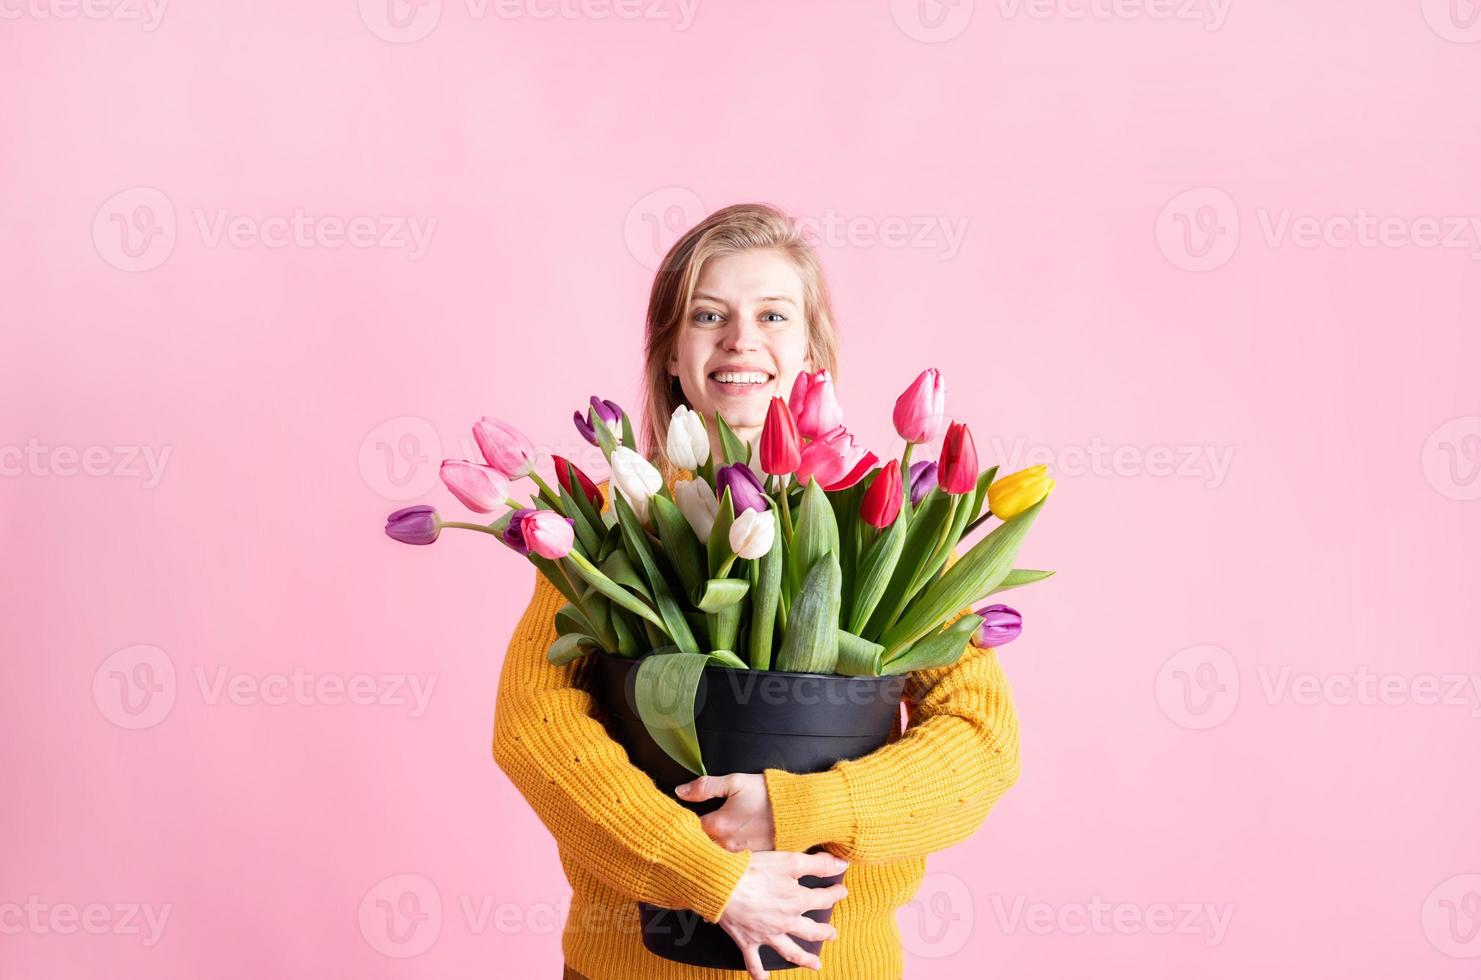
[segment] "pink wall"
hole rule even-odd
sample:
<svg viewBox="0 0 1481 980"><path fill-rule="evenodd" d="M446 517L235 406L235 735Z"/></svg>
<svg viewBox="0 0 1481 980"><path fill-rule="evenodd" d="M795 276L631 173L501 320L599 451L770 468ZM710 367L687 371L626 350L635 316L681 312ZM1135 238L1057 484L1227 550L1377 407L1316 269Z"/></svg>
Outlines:
<svg viewBox="0 0 1481 980"><path fill-rule="evenodd" d="M1009 467L1048 458L1061 484L1024 557L1061 575L1017 598L1028 628L1003 654L1023 721L1023 777L973 840L935 858L919 903L901 915L913 976L1474 976L1481 951L1476 556L1481 545L1481 404L1476 381L1481 205L1475 102L1481 23L1468 0L1279 3L1263 0L884 0L807 3L553 0L171 3L166 0L3 0L0 441L5 643L0 972L20 977L555 977L564 886L551 840L490 758L491 711L502 651L532 582L530 569L471 535L412 550L382 537L381 518L408 499L452 503L435 485L436 460L469 452L468 423L484 412L522 422L545 449L589 459L567 420L592 391L633 405L649 266L677 230L724 203L766 198L816 223L844 327L842 393L855 427L890 453L889 400L924 365L947 369L951 414L972 423L981 455ZM393 936L374 910L407 892L429 916Z"/></svg>

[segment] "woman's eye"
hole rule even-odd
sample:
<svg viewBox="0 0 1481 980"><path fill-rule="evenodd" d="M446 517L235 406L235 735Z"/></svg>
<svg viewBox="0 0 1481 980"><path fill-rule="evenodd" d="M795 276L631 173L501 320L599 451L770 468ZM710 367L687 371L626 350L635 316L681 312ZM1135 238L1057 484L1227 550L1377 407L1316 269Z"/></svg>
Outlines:
<svg viewBox="0 0 1481 980"><path fill-rule="evenodd" d="M762 315L762 319L766 321L775 323L780 322L786 322L786 318L783 314L775 312L770 312Z"/></svg>
<svg viewBox="0 0 1481 980"><path fill-rule="evenodd" d="M695 321L701 323L717 323L720 319L720 314L710 311L700 311L694 315Z"/></svg>

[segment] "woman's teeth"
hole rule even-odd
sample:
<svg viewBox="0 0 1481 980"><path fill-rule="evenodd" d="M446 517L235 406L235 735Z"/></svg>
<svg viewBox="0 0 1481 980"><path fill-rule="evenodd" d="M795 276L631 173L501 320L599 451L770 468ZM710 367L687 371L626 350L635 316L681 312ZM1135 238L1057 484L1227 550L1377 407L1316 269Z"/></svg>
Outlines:
<svg viewBox="0 0 1481 980"><path fill-rule="evenodd" d="M764 384L770 380L770 375L758 372L716 372L709 375L712 379L725 384L748 385Z"/></svg>

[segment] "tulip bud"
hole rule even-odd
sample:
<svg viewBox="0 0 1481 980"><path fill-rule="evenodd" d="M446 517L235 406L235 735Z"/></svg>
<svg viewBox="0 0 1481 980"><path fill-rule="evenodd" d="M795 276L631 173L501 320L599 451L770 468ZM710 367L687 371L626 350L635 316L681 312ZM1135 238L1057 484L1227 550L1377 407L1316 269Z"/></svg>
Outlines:
<svg viewBox="0 0 1481 980"><path fill-rule="evenodd" d="M532 442L520 431L496 419L485 417L473 426L473 436L487 463L511 479L527 476L533 469L534 448Z"/></svg>
<svg viewBox="0 0 1481 980"><path fill-rule="evenodd" d="M816 438L842 425L843 413L837 401L832 380L828 371L822 370L813 373L804 372L797 374L789 399L789 406L799 434L807 438Z"/></svg>
<svg viewBox="0 0 1481 980"><path fill-rule="evenodd" d="M912 506L918 506L924 498L937 484L937 471L938 465L936 461L923 460L912 463L910 469L910 489Z"/></svg>
<svg viewBox="0 0 1481 980"><path fill-rule="evenodd" d="M775 518L769 511L747 510L736 518L729 530L729 542L731 550L741 559L758 559L768 554L774 544L775 530Z"/></svg>
<svg viewBox="0 0 1481 980"><path fill-rule="evenodd" d="M708 460L710 451L709 435L702 415L684 405L678 405L671 416L666 435L666 450L668 458L674 465L694 472Z"/></svg>
<svg viewBox="0 0 1481 980"><path fill-rule="evenodd" d="M979 472L975 446L965 423L952 422L948 427L941 452L937 474L940 487L948 494L961 494L975 490Z"/></svg>
<svg viewBox="0 0 1481 980"><path fill-rule="evenodd" d="M749 510L760 512L766 511L769 506L761 483L749 466L743 463L735 463L719 467L715 475L717 496L722 497L726 489L730 490L734 510L737 515Z"/></svg>
<svg viewBox="0 0 1481 980"><path fill-rule="evenodd" d="M1046 497L1056 484L1049 478L1047 465L1038 465L1023 469L993 482L988 489L988 505L992 514L1005 521L1010 519L1025 511Z"/></svg>
<svg viewBox="0 0 1481 980"><path fill-rule="evenodd" d="M660 472L640 454L628 447L620 446L613 451L610 461L612 472L611 481L631 507L641 523L647 524L650 498L663 488L664 480Z"/></svg>
<svg viewBox="0 0 1481 980"><path fill-rule="evenodd" d="M527 555L531 552L524 535L524 518L536 512L534 508L522 508L511 512L509 520L501 536L501 540L513 550L522 555Z"/></svg>
<svg viewBox="0 0 1481 980"><path fill-rule="evenodd" d="M536 509L525 513L520 523L523 543L529 550L542 557L553 560L561 558L570 552L574 542L574 521L554 511L545 509Z"/></svg>
<svg viewBox="0 0 1481 980"><path fill-rule="evenodd" d="M911 443L929 443L939 434L944 417L946 387L944 379L936 368L929 368L922 372L897 400L893 416L895 427L902 438Z"/></svg>
<svg viewBox="0 0 1481 980"><path fill-rule="evenodd" d="M574 497L578 491L585 495L595 510L600 511L604 502L601 490L590 478L573 463L561 456L552 454L552 457L558 481L561 487Z"/></svg>
<svg viewBox="0 0 1481 980"><path fill-rule="evenodd" d="M675 503L701 542L708 541L718 513L718 500L712 487L704 479L678 480L673 483L673 492Z"/></svg>
<svg viewBox="0 0 1481 980"><path fill-rule="evenodd" d="M760 441L760 466L765 473L776 475L792 473L800 463L801 457L798 428L786 401L773 395L764 423Z"/></svg>
<svg viewBox="0 0 1481 980"><path fill-rule="evenodd" d="M436 541L440 532L440 521L434 508L428 505L415 505L395 511L388 516L384 532L390 537L404 543L416 545L427 545Z"/></svg>
<svg viewBox="0 0 1481 980"><path fill-rule="evenodd" d="M981 648L995 648L1012 641L1020 635L1022 628L1022 617L1019 612L1006 605L1000 604L985 605L974 612L984 620L973 633L971 640L972 645Z"/></svg>
<svg viewBox="0 0 1481 980"><path fill-rule="evenodd" d="M511 494L507 477L494 467L481 465L469 461L448 459L443 461L440 468L440 477L449 490L461 502L470 509L480 513L489 513L502 506Z"/></svg>
<svg viewBox="0 0 1481 980"><path fill-rule="evenodd" d="M876 475L865 491L860 503L860 516L867 523L876 528L887 527L895 521L901 509L903 501L899 460L891 459Z"/></svg>
<svg viewBox="0 0 1481 980"><path fill-rule="evenodd" d="M623 413L621 407L614 401L602 399L594 395L589 398L591 407L600 422L605 423L620 444L622 436L621 420ZM578 411L573 414L573 422L584 439L594 446L600 446L595 429L585 413Z"/></svg>

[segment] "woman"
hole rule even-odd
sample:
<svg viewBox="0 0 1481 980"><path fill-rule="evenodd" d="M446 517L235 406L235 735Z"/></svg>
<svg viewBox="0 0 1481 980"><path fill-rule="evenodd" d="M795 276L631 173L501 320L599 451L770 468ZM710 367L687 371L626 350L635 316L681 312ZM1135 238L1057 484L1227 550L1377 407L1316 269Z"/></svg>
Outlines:
<svg viewBox="0 0 1481 980"><path fill-rule="evenodd" d="M913 674L906 689L911 721L903 735L872 755L809 776L773 771L698 778L678 791L689 802L724 796L724 806L700 819L662 793L607 735L583 686L585 660L555 668L544 658L563 597L538 574L535 593L511 640L499 683L493 754L556 839L561 861L574 893L563 940L567 980L719 980L743 973L692 968L653 956L642 947L635 902L693 910L724 928L743 950L750 978L765 978L757 953L762 944L832 980L890 980L903 974L903 955L893 916L920 885L926 854L967 838L1019 775L1018 728L1010 691L993 651L970 646L954 666ZM674 244L655 279L648 308L642 442L671 484L678 472L663 456L666 424L676 406L685 403L706 417L718 456L717 410L743 439L758 440L771 396L787 394L800 371L835 370L837 345L829 295L819 262L790 219L769 205L739 205L717 211ZM843 884L813 891L797 883L802 875L833 875L847 867ZM815 923L801 913L836 903L831 925ZM826 941L820 959L802 950L789 936ZM821 843L825 853L803 853Z"/></svg>

